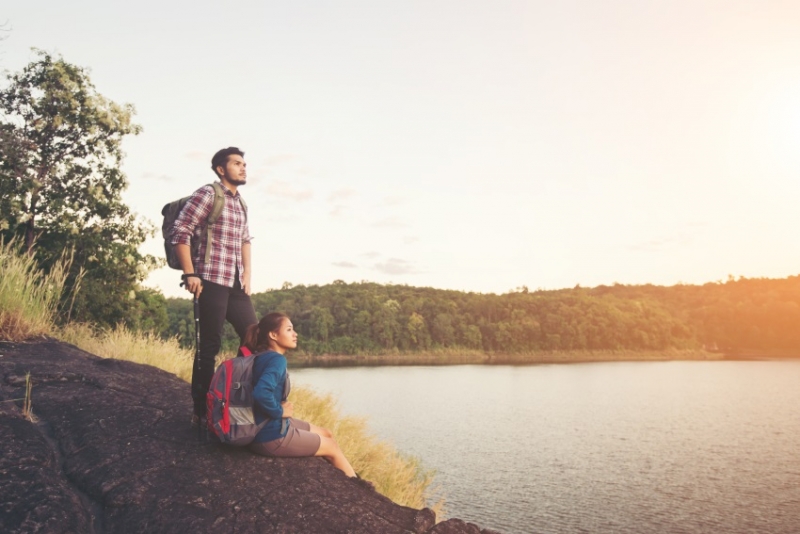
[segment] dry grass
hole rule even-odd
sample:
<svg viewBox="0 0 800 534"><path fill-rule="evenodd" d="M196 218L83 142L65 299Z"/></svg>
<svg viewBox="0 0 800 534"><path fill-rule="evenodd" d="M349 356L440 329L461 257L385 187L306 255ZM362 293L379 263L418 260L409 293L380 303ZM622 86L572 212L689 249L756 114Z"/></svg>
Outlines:
<svg viewBox="0 0 800 534"><path fill-rule="evenodd" d="M191 380L193 354L191 350L182 348L176 339L164 340L154 333L134 332L123 326L96 331L88 325L73 323L60 329L57 336L61 339L97 356L130 361L153 366L174 374L187 382Z"/></svg>
<svg viewBox="0 0 800 534"><path fill-rule="evenodd" d="M33 257L19 250L14 242L4 243L0 241L0 323L0 340L19 341L51 333L54 317L65 284L70 263L69 258L65 257L62 261L56 263L48 274L39 270Z"/></svg>
<svg viewBox="0 0 800 534"><path fill-rule="evenodd" d="M322 396L307 388L298 387L293 389L292 400L296 406L296 416L332 431L346 456L362 477L374 483L378 491L398 504L418 508L424 507L433 496L426 493L435 474L431 471L425 470L417 459L399 453L391 444L379 440L368 432L365 420L359 418L342 416L336 407L336 402L330 395ZM193 351L181 348L176 339L162 340L155 334L134 332L122 326L96 331L85 324L69 324L57 333L59 338L99 357L120 359L154 366L174 374L187 382L191 380ZM440 516L443 508L441 500L432 507ZM223 353L218 358L218 362L230 358L233 354Z"/></svg>
<svg viewBox="0 0 800 534"><path fill-rule="evenodd" d="M31 380L30 373L26 373L25 398L24 396L23 403L22 414L24 418L31 422L36 422L37 420L32 410L32 387L33 385Z"/></svg>
<svg viewBox="0 0 800 534"><path fill-rule="evenodd" d="M305 387L294 387L291 396L296 417L331 430L344 453L355 469L364 478L373 482L379 492L401 505L417 508L427 506L432 500L439 500L432 507L439 517L443 510L443 501L428 492L435 473L431 470L424 469L418 459L400 453L389 443L378 439L368 431L366 420L362 418L341 415L336 405L335 399L330 395L321 395Z"/></svg>

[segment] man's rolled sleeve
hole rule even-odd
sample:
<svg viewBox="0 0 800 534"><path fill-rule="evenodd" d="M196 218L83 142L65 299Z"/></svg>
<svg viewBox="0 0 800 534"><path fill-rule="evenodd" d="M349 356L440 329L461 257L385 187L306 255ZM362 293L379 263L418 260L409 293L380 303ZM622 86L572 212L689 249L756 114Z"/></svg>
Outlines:
<svg viewBox="0 0 800 534"><path fill-rule="evenodd" d="M246 223L243 230L242 244L250 244L252 239L251 235L249 233L249 225Z"/></svg>

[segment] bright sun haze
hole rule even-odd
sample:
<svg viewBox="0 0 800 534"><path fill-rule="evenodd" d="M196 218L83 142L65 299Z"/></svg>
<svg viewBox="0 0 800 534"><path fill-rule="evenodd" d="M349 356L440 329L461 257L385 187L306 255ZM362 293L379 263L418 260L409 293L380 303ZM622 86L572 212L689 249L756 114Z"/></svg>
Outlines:
<svg viewBox="0 0 800 534"><path fill-rule="evenodd" d="M114 101L134 103L144 133L123 143L130 187L124 198L135 212L160 225L161 206L213 180L209 159L218 148L234 145L245 150L249 181L241 190L250 208L255 292L287 282L309 284L366 280L482 292L504 292L519 286L554 288L618 283L702 283L734 276L783 277L800 272L800 248L794 230L800 227L800 44L800 1L622 1L508 2L298 3L246 0L230 7L176 3L112 4L95 0L72 2L9 0L0 11L10 30L0 45L0 66L14 73L32 60L31 46L61 54L68 62L89 68L98 91ZM176 272L165 268L152 274L148 282L170 295L183 295ZM161 256L161 242L151 239L145 251ZM234 19L220 16L228 8Z"/></svg>

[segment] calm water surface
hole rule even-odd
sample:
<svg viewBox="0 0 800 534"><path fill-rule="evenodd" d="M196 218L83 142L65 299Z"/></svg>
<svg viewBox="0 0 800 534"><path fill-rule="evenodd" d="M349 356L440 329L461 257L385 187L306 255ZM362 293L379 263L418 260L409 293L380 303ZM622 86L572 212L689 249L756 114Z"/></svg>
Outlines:
<svg viewBox="0 0 800 534"><path fill-rule="evenodd" d="M291 370L294 382L336 395L344 413L368 416L371 430L437 471L436 484L443 489L448 515L506 532L557 533L608 532L675 533L727 532L800 533L800 361L776 362L633 362L522 366L369 367Z"/></svg>

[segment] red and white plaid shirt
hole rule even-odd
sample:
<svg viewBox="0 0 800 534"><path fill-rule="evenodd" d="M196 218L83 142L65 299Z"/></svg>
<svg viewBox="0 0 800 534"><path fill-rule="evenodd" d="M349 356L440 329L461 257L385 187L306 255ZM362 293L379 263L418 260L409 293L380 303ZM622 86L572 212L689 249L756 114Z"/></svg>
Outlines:
<svg viewBox="0 0 800 534"><path fill-rule="evenodd" d="M237 269L241 284L243 284L243 272L242 245L250 243L251 239L249 232L245 210L239 200L239 193L234 194L223 185L225 201L219 217L212 228L212 247L209 264L204 263L207 245L207 233L204 225L212 210L215 196L214 188L210 185L206 185L193 193L176 219L172 232L171 243L190 245L192 236L200 242L197 253L192 259L195 271L203 280L233 288Z"/></svg>

